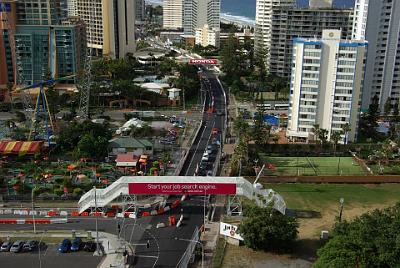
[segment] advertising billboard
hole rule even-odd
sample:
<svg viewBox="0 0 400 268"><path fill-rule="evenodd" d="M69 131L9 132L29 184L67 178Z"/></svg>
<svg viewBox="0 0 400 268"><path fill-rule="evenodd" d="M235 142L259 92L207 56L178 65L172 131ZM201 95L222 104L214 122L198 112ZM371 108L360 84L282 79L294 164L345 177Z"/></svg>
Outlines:
<svg viewBox="0 0 400 268"><path fill-rule="evenodd" d="M218 60L216 59L190 59L189 62L189 64L194 65L216 65L218 64Z"/></svg>
<svg viewBox="0 0 400 268"><path fill-rule="evenodd" d="M159 195L163 194L172 195L203 195L207 194L216 195L236 195L236 183L162 183L150 182L148 183L129 183L129 194L136 195Z"/></svg>
<svg viewBox="0 0 400 268"><path fill-rule="evenodd" d="M239 240L243 241L244 239L238 233L238 227L234 225L222 222L220 222L220 235L221 235L233 238Z"/></svg>

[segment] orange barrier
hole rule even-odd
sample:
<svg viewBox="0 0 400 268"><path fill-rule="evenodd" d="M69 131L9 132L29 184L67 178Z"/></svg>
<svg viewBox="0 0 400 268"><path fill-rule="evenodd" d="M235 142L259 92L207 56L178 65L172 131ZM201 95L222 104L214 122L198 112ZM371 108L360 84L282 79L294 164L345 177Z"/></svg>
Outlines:
<svg viewBox="0 0 400 268"><path fill-rule="evenodd" d="M103 216L102 215L102 213L100 212L94 212L93 211L92 216L97 217Z"/></svg>
<svg viewBox="0 0 400 268"><path fill-rule="evenodd" d="M87 217L89 216L89 213L88 212L84 212L80 214L80 216Z"/></svg>
<svg viewBox="0 0 400 268"><path fill-rule="evenodd" d="M50 217L53 217L57 215L58 214L54 211L50 211L46 214Z"/></svg>
<svg viewBox="0 0 400 268"><path fill-rule="evenodd" d="M159 215L164 213L164 208L162 208L158 210L157 213Z"/></svg>
<svg viewBox="0 0 400 268"><path fill-rule="evenodd" d="M0 219L0 224L16 224L17 222L17 220L15 219Z"/></svg>
<svg viewBox="0 0 400 268"><path fill-rule="evenodd" d="M72 217L79 217L80 216L78 211L72 211L71 214Z"/></svg>
<svg viewBox="0 0 400 268"><path fill-rule="evenodd" d="M115 217L115 213L111 212L107 212L106 215L106 216L111 218L114 217Z"/></svg>
<svg viewBox="0 0 400 268"><path fill-rule="evenodd" d="M150 216L150 213L148 212L143 212L142 215L142 217L145 217Z"/></svg>

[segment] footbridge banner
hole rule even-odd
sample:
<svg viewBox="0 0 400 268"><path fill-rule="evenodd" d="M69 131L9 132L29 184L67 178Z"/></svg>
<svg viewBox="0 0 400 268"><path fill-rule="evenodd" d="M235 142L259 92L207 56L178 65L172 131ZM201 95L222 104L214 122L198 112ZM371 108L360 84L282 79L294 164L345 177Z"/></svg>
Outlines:
<svg viewBox="0 0 400 268"><path fill-rule="evenodd" d="M134 195L161 195L165 194L170 195L204 195L208 194L215 195L236 195L236 183L166 183L150 182L148 183L129 183L129 194Z"/></svg>

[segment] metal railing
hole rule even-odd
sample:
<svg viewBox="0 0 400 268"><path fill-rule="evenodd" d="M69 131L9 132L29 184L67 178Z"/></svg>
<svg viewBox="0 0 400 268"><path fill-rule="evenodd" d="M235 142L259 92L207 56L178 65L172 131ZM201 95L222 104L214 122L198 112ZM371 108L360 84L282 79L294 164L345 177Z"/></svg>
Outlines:
<svg viewBox="0 0 400 268"><path fill-rule="evenodd" d="M189 264L193 258L192 257L194 253L197 243L198 242L194 242L199 240L199 230L197 226L196 227L190 240L192 240L189 244L186 250L179 261L176 267L179 268L186 268L190 265Z"/></svg>

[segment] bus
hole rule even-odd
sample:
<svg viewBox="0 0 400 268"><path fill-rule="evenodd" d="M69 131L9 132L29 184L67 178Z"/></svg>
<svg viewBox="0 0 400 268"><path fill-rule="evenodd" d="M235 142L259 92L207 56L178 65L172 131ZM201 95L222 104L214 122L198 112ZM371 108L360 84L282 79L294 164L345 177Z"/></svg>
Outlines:
<svg viewBox="0 0 400 268"><path fill-rule="evenodd" d="M263 110L271 110L272 108L271 104L257 104L256 107Z"/></svg>
<svg viewBox="0 0 400 268"><path fill-rule="evenodd" d="M288 110L289 108L289 104L275 104L274 109L277 110Z"/></svg>

